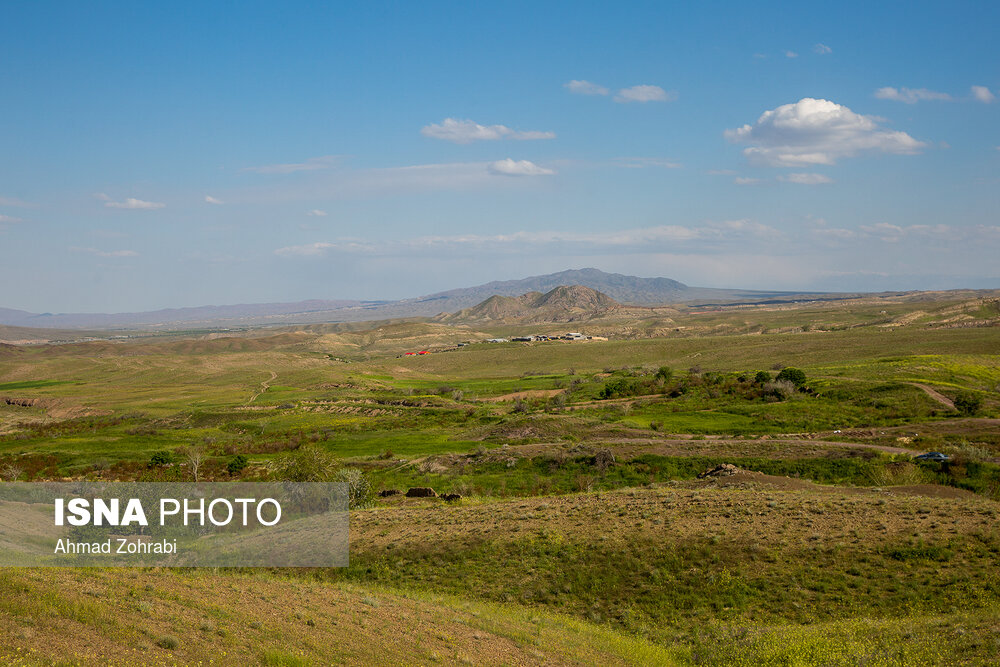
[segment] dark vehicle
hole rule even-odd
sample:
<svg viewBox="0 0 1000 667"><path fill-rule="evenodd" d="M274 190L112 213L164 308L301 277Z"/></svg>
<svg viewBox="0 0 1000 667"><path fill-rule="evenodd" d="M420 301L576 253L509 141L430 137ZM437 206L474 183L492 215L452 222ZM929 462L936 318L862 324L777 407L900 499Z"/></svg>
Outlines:
<svg viewBox="0 0 1000 667"><path fill-rule="evenodd" d="M914 457L919 460L937 462L945 462L950 460L949 456L939 452L930 452Z"/></svg>

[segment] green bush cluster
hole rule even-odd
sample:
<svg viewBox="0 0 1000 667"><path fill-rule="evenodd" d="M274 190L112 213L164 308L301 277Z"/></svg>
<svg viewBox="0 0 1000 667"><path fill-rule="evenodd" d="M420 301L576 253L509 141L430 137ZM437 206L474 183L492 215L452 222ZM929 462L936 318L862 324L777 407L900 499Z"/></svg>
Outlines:
<svg viewBox="0 0 1000 667"><path fill-rule="evenodd" d="M977 414L982 407L983 402L980 396L971 392L961 392L954 398L954 404L957 411L964 416L971 416Z"/></svg>

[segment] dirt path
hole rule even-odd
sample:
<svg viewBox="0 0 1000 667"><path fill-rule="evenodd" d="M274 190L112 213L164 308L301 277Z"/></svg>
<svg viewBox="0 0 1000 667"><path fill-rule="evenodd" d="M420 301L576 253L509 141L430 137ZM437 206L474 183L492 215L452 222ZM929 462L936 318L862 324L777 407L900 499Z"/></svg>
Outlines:
<svg viewBox="0 0 1000 667"><path fill-rule="evenodd" d="M912 383L906 383L921 389L930 397L950 410L955 410L955 406L952 400L943 395L931 387L923 384L910 382Z"/></svg>
<svg viewBox="0 0 1000 667"><path fill-rule="evenodd" d="M660 438L624 438L602 439L592 442L580 443L586 448L610 446L618 456L638 456L644 454L654 454L668 456L703 456L758 457L772 458L823 457L838 449L875 451L893 454L915 454L913 450L886 445L791 438L772 438L757 440L750 440L726 438L712 438L698 439L674 437ZM504 451L512 455L530 457L543 456L551 452L564 451L580 446L561 442L549 442L510 446Z"/></svg>
<svg viewBox="0 0 1000 667"><path fill-rule="evenodd" d="M516 392L490 398L480 399L480 402L490 402L488 403L507 401L513 401L518 399L547 398L560 394L566 391L565 389L551 389L549 390L528 390Z"/></svg>
<svg viewBox="0 0 1000 667"><path fill-rule="evenodd" d="M766 440L736 440L732 439L702 440L674 440L658 441L654 439L639 439L623 438L606 440L610 444L644 445L653 446L660 444L671 444L689 447L700 442L709 443L708 446L717 446L721 444L736 444L742 446L758 443L770 446L776 446L789 445L821 449L829 447L840 448L874 450L894 454L912 454L913 450L892 446L862 443L790 438L783 438L773 437Z"/></svg>
<svg viewBox="0 0 1000 667"><path fill-rule="evenodd" d="M252 396L247 402L247 405L251 403L258 397L263 393L266 392L272 382L277 378L277 374L273 371L270 371L271 376L268 380L261 382L261 389Z"/></svg>

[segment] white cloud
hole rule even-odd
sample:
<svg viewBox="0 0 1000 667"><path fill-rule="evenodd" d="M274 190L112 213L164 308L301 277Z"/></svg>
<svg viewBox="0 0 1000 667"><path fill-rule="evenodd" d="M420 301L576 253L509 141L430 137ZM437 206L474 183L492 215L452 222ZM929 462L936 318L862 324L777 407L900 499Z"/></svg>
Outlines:
<svg viewBox="0 0 1000 667"><path fill-rule="evenodd" d="M260 166L248 167L242 169L243 172L251 172L263 174L285 174L306 171L312 171L329 169L335 166L338 156L329 155L312 158L300 163L273 164Z"/></svg>
<svg viewBox="0 0 1000 667"><path fill-rule="evenodd" d="M515 131L503 125L494 125L486 126L478 124L471 120L462 120L451 118L447 118L440 123L427 125L421 129L421 134L427 137L449 141L460 144L466 144L480 140L498 140L502 139L525 140L554 139L556 135L552 132L534 131Z"/></svg>
<svg viewBox="0 0 1000 667"><path fill-rule="evenodd" d="M609 94L609 90L605 87L585 80L572 80L562 85L569 91L574 94L605 96Z"/></svg>
<svg viewBox="0 0 1000 667"><path fill-rule="evenodd" d="M842 241L857 239L858 234L853 230L842 228L821 228L813 230L813 234L824 239Z"/></svg>
<svg viewBox="0 0 1000 667"><path fill-rule="evenodd" d="M895 243L907 237L934 237L942 239L956 239L961 235L956 229L947 225L918 225L902 226L881 222L874 225L860 227L861 231L866 235L877 238L885 242Z"/></svg>
<svg viewBox="0 0 1000 667"><path fill-rule="evenodd" d="M651 85L638 85L628 88L620 89L613 100L619 103L629 103L664 102L671 101L677 97L674 93L669 93L659 86Z"/></svg>
<svg viewBox="0 0 1000 667"><path fill-rule="evenodd" d="M647 157L619 157L613 159L613 163L620 167L629 168L635 168L656 167L674 169L683 167L680 163L668 159Z"/></svg>
<svg viewBox="0 0 1000 667"><path fill-rule="evenodd" d="M131 250L124 250L104 251L99 249L88 247L74 247L70 247L70 251L90 254L99 257L110 258L133 257L138 256L138 252Z"/></svg>
<svg viewBox="0 0 1000 667"><path fill-rule="evenodd" d="M932 91L925 88L913 89L902 87L898 89L893 87L884 87L877 90L874 95L878 99L897 101L909 104L914 104L919 101L949 101L952 99L949 94L940 92Z"/></svg>
<svg viewBox="0 0 1000 667"><path fill-rule="evenodd" d="M679 243L708 243L712 247L751 238L770 239L780 235L774 228L749 220L743 219L709 223L702 227L691 227L672 225L598 232L562 231L519 231L508 234L487 236L474 234L446 236L428 236L382 242L371 242L348 239L285 247L275 250L275 254L285 257L317 257L332 253L359 254L373 256L402 256L411 257L417 254L446 254L450 256L457 251L491 251L513 253L535 252L544 254L576 252L592 253L613 250L629 253L648 253L651 247L671 247Z"/></svg>
<svg viewBox="0 0 1000 667"><path fill-rule="evenodd" d="M110 208L129 209L143 210L148 209L157 209L165 207L165 203L146 201L134 198L128 198L120 202L110 201L105 203L105 206Z"/></svg>
<svg viewBox="0 0 1000 667"><path fill-rule="evenodd" d="M209 195L204 196L204 201L211 204L220 205L224 203L224 202L216 198Z"/></svg>
<svg viewBox="0 0 1000 667"><path fill-rule="evenodd" d="M725 137L732 142L750 144L742 153L752 162L770 166L799 166L815 164L833 165L839 159L855 156L863 152L877 152L899 154L916 154L926 145L903 132L880 129L879 118L857 114L846 107L824 99L804 98L796 103L784 105L764 112L753 125L747 124L739 128L725 131Z"/></svg>
<svg viewBox="0 0 1000 667"><path fill-rule="evenodd" d="M516 161L510 158L493 162L488 165L489 173L507 176L531 176L552 175L556 173L554 170L543 168L527 160Z"/></svg>
<svg viewBox="0 0 1000 667"><path fill-rule="evenodd" d="M315 242L317 243L295 246L291 246L277 249L274 253L280 256L320 256L331 250L338 248L339 244L324 242Z"/></svg>
<svg viewBox="0 0 1000 667"><path fill-rule="evenodd" d="M23 221L23 219L16 217L9 216L0 214L0 224L7 223L19 223Z"/></svg>
<svg viewBox="0 0 1000 667"><path fill-rule="evenodd" d="M758 222L746 219L739 219L735 220L729 220L716 223L709 223L709 228L760 238L772 238L780 236L780 232L776 229Z"/></svg>
<svg viewBox="0 0 1000 667"><path fill-rule="evenodd" d="M122 201L114 201L107 195L103 193L96 193L96 198L105 202L105 207L118 209L145 210L164 208L167 204L156 202L146 201L134 198L127 198Z"/></svg>
<svg viewBox="0 0 1000 667"><path fill-rule="evenodd" d="M813 48L814 53L821 55L826 55L832 53L832 48L826 45L821 43L817 43Z"/></svg>
<svg viewBox="0 0 1000 667"><path fill-rule="evenodd" d="M317 217L324 217L328 215L326 211L319 209L313 209L306 212L306 216Z"/></svg>
<svg viewBox="0 0 1000 667"><path fill-rule="evenodd" d="M797 184L808 185L813 185L833 183L833 179L825 175L816 173L792 173L778 177L779 181Z"/></svg>
<svg viewBox="0 0 1000 667"><path fill-rule="evenodd" d="M333 201L362 199L403 194L444 191L465 192L488 190L513 190L538 186L537 178L500 178L490 167L491 161L470 161L464 162L417 164L402 166L355 169L344 166L327 172L318 172L308 178L276 179L272 182L248 184L237 190L227 191L226 202L244 205L290 205L294 214L303 216L310 208L324 206ZM569 168L581 164L570 160L546 162L544 166L555 172L561 172L561 164ZM593 165L606 167L610 166L610 160Z"/></svg>
<svg viewBox="0 0 1000 667"><path fill-rule="evenodd" d="M904 228L888 223L878 223L874 225L861 227L862 231L869 235L877 237L886 242L896 242L900 240L905 232Z"/></svg>
<svg viewBox="0 0 1000 667"><path fill-rule="evenodd" d="M733 182L738 185L755 185L761 183L761 179L749 177L741 177L737 176L739 177L734 178Z"/></svg>
<svg viewBox="0 0 1000 667"><path fill-rule="evenodd" d="M995 96L987 87L975 85L977 86L971 86L971 91L974 98L978 101L984 103L990 103L995 100Z"/></svg>
<svg viewBox="0 0 1000 667"><path fill-rule="evenodd" d="M786 58L792 59L797 58L798 58L799 54L795 52L790 50L786 50L785 54Z"/></svg>
<svg viewBox="0 0 1000 667"><path fill-rule="evenodd" d="M29 208L33 208L37 205L17 198L5 197L0 196L0 205L5 206Z"/></svg>

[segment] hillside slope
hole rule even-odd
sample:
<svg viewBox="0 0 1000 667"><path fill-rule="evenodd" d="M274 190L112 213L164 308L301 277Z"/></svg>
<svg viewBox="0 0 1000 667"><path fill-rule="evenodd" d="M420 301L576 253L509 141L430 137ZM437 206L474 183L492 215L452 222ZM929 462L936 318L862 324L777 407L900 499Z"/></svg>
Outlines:
<svg viewBox="0 0 1000 667"><path fill-rule="evenodd" d="M599 291L580 285L556 286L546 293L530 292L514 297L494 295L474 306L436 319L443 322L455 322L514 321L536 323L577 321L607 315L622 308L618 302Z"/></svg>
<svg viewBox="0 0 1000 667"><path fill-rule="evenodd" d="M252 574L130 570L87 570L51 569L41 573L7 568L0 573L0 660L7 664L67 663L88 665L127 664L167 665L216 663L229 665L392 664L563 665L586 664L628 665L674 663L668 650L604 627L558 615L521 607L344 584L333 584L261 574Z"/></svg>

